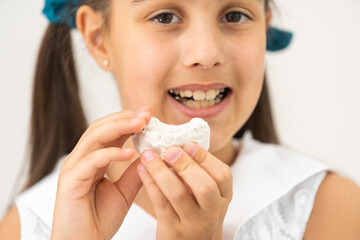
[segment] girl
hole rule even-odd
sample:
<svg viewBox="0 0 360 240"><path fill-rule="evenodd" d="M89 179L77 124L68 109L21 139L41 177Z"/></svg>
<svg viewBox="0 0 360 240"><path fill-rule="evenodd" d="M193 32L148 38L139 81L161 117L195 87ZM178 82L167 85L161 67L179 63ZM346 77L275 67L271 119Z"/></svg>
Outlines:
<svg viewBox="0 0 360 240"><path fill-rule="evenodd" d="M31 174L25 191L16 199L16 204L3 219L0 229L1 239L230 239L360 239L360 190L355 184L331 171L329 166L279 146L272 120L266 85L264 62L266 46L270 49L280 49L268 43L266 33L276 31L270 28L271 10L268 0L185 0L181 1L165 0L70 0L66 1L46 1L44 12L52 23L46 32L39 55L35 79L32 125L32 139ZM111 114L87 125L78 95L76 72L72 55L69 32L75 23L93 57L101 68L112 73L117 81L124 111ZM194 117L201 117L209 123L211 130L211 145L208 151L193 143L167 148L163 161L155 152L148 150L137 157L129 140L130 135L141 131L150 119L152 115L169 124L182 124Z"/></svg>

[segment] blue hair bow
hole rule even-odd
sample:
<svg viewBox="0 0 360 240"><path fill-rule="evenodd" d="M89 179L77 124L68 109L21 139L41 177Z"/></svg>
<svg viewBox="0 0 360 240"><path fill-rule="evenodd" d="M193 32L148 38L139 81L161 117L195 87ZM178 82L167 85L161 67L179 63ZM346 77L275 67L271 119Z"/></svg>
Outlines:
<svg viewBox="0 0 360 240"><path fill-rule="evenodd" d="M75 28L76 26L76 14L78 7L82 5L81 0L45 0L45 6L43 10L43 13L51 23L66 23L69 27L70 28Z"/></svg>
<svg viewBox="0 0 360 240"><path fill-rule="evenodd" d="M293 35L291 32L284 31L277 28L271 27L270 26L267 32L267 44L266 49L269 51L279 51L284 49L288 47L291 42Z"/></svg>

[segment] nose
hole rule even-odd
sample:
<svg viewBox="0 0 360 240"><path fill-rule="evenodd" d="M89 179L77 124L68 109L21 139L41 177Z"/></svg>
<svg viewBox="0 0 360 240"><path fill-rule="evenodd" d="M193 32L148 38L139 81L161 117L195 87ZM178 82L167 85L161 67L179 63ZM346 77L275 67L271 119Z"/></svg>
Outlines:
<svg viewBox="0 0 360 240"><path fill-rule="evenodd" d="M184 48L183 65L188 68L210 69L214 67L219 67L225 63L225 57L223 52L221 48L221 44L220 33L217 29L213 29L209 26L199 25L198 27L194 27L186 33L183 37L184 44L182 45Z"/></svg>

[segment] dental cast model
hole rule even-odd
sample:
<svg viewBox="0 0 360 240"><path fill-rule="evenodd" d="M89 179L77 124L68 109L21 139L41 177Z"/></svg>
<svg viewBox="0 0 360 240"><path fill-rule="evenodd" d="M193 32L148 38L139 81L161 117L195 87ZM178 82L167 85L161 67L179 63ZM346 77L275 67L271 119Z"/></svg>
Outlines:
<svg viewBox="0 0 360 240"><path fill-rule="evenodd" d="M190 142L194 142L198 144L207 150L209 149L210 141L210 128L206 121L200 118L193 118L187 123L180 125L169 125L162 123L158 118L152 117L150 121L141 132L136 134L132 137L135 149L140 154L147 149L151 149L155 151L163 158L163 154L166 148L174 145L178 146L182 146L186 143Z"/></svg>

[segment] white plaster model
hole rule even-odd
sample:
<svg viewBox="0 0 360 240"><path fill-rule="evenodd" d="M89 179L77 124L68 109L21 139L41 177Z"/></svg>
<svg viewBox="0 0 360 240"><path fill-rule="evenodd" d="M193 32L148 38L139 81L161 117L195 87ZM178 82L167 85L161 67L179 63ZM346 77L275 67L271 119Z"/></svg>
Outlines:
<svg viewBox="0 0 360 240"><path fill-rule="evenodd" d="M155 151L163 158L163 154L167 147L174 146L182 146L186 143L190 142L194 142L198 144L202 147L208 150L210 145L210 128L206 121L200 118L193 118L187 123L180 125L169 125L162 123L158 118L152 117L150 121L141 132L136 134L132 137L135 149L140 154L147 149L151 149Z"/></svg>

